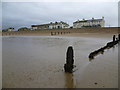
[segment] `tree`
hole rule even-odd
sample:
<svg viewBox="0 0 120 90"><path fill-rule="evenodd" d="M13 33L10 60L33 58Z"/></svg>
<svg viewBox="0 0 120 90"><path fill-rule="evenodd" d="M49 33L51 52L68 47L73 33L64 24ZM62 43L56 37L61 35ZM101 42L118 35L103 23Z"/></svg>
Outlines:
<svg viewBox="0 0 120 90"><path fill-rule="evenodd" d="M26 27L21 27L23 28L19 28L18 31L28 31L31 30Z"/></svg>

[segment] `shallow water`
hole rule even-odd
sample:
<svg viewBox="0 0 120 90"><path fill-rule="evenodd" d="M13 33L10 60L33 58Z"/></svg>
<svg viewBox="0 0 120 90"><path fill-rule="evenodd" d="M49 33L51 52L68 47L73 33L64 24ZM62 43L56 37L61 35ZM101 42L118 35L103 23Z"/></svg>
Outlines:
<svg viewBox="0 0 120 90"><path fill-rule="evenodd" d="M3 70L3 88L87 88L100 88L104 87L109 88L114 88L118 87L118 45L115 46L115 47L108 50L105 50L104 54L103 54L96 56L94 60L90 61L88 57L89 53L104 46L107 42L113 40L110 38L103 38L105 39L90 37L91 38L85 37L75 37L51 36L12 36L10 37L3 37L2 40L2 50ZM76 68L74 70L76 71L72 74L66 73L64 73L63 67L65 63L66 53L68 45L69 46L73 46L74 50L74 56Z"/></svg>

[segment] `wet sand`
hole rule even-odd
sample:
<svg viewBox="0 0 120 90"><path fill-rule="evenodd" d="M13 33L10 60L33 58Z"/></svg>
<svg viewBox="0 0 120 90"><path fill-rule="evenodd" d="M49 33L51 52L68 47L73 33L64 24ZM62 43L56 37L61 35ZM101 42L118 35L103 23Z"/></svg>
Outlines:
<svg viewBox="0 0 120 90"><path fill-rule="evenodd" d="M3 52L2 50L3 70L3 88L117 88L118 86L118 45L112 48L107 50L102 54L96 56L94 60L90 61L89 60L88 55L93 51L103 46L108 42L112 40L112 35L114 34L89 34L85 33L85 34L74 34L66 36L10 36L2 37L2 42L3 48L2 46ZM74 74L65 73L63 69L65 62L67 47L69 46L72 45L74 49L74 56L76 68L74 68L75 72L72 73Z"/></svg>
<svg viewBox="0 0 120 90"><path fill-rule="evenodd" d="M2 37L0 35L0 89L2 89Z"/></svg>

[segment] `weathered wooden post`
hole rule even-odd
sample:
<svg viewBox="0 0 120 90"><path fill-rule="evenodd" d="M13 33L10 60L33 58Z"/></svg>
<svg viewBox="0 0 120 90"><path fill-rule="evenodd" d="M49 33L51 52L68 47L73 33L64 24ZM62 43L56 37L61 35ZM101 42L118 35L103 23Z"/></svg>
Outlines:
<svg viewBox="0 0 120 90"><path fill-rule="evenodd" d="M74 58L74 54L72 46L69 46L67 50L66 57L66 64L64 64L64 68L65 72L67 72L72 73L73 71L73 67L74 61L73 56Z"/></svg>
<svg viewBox="0 0 120 90"><path fill-rule="evenodd" d="M119 42L120 40L120 33L118 36Z"/></svg>
<svg viewBox="0 0 120 90"><path fill-rule="evenodd" d="M113 42L115 42L115 35L113 35Z"/></svg>
<svg viewBox="0 0 120 90"><path fill-rule="evenodd" d="M53 35L52 31L51 34L52 35Z"/></svg>

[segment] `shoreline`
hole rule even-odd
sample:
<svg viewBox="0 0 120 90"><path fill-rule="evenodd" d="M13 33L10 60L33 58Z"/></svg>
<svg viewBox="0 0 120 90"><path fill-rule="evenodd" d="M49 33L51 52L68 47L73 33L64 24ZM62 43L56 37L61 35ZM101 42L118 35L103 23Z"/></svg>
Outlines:
<svg viewBox="0 0 120 90"><path fill-rule="evenodd" d="M42 34L34 34L20 35L6 35L9 36L51 36L49 37L57 36L64 37L62 36L69 37L93 37L97 38L98 36L98 38L111 37L111 39L113 35L116 35L117 37L118 33L72 33L70 34L60 35L56 35Z"/></svg>
<svg viewBox="0 0 120 90"><path fill-rule="evenodd" d="M120 31L120 29L117 27L113 28L88 28L74 29L60 29L46 30L38 30L24 31L18 31L4 32L0 32L0 35L5 36L57 36L55 35L60 36L67 36L72 35L87 34L118 34Z"/></svg>

